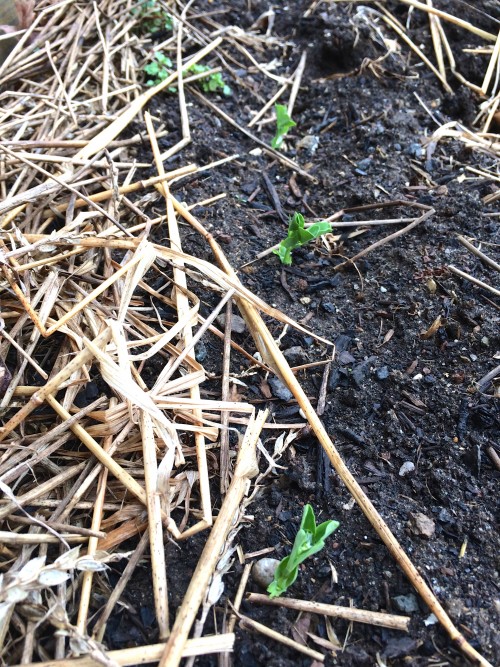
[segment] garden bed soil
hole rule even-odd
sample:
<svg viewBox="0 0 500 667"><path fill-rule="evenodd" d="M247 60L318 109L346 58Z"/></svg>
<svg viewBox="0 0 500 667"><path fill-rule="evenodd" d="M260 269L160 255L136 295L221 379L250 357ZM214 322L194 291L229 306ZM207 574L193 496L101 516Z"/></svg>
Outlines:
<svg viewBox="0 0 500 667"><path fill-rule="evenodd" d="M244 284L262 298L338 346L328 379L323 421L345 461L466 638L494 664L500 659L498 591L499 536L495 527L499 474L487 452L498 448L499 406L491 391L477 391L477 382L499 364L498 298L449 272L450 263L493 285L496 276L456 240L458 233L482 242L491 256L498 256L499 230L494 206L482 202L497 186L494 181L474 176L467 167L492 168L494 156L469 149L460 141L442 141L429 153L425 142L441 124L454 120L470 127L479 108L479 97L450 77L453 93L446 93L432 72L407 47L377 63L385 51L365 23L356 19L356 5L323 3L306 19L307 1L275 8L274 32L288 47L267 46L264 60L280 59L280 71L293 72L306 49L307 61L293 116L297 125L288 135L282 152L301 163L314 180L297 175L255 147L255 143L187 93L193 143L181 152L183 162L205 163L238 153L239 157L207 175L197 175L174 194L192 203L225 191L226 199L193 212L220 243ZM289 552L306 502L313 506L319 520L338 519L340 527L321 552L304 563L289 596L412 616L409 634L335 620L331 624L342 648L326 658L325 665L465 665L464 658L420 600L323 455L317 441L305 430L288 448L277 474L269 477L257 495L239 539L244 553L274 547L273 557L282 558ZM320 241L294 251L292 267L282 267L274 253L248 265L257 255L286 236L286 217L299 210L309 220L326 218L337 211L397 200L405 202L392 208L350 212L341 219L354 223L328 251ZM156 638L147 562L137 570L124 598L128 604L110 622L105 640L112 649ZM233 664L244 667L310 665L312 659L238 626ZM250 111L271 97L277 86L272 80L235 69L241 80L232 84L232 96L210 98L244 128ZM436 213L405 235L376 249L342 272L335 266L399 227L369 227L363 235L348 238L359 220L419 216L413 203L433 207ZM237 386L240 397L272 412L276 421L302 422L297 405L257 371L241 378L247 386ZM243 602L242 613L285 634L311 633L329 639L325 619ZM200 534L186 543L167 545L172 610L180 603L206 537ZM488 60L462 51L481 42L473 35L447 23L447 33L463 74L480 86ZM279 342L293 366L329 359L331 348L289 328ZM220 24L248 29L268 7L268 2L210 2ZM500 14L494 2L465 3L451 0L435 4L489 31L497 31ZM177 97L167 94L154 98L149 111L170 130L164 148L180 139ZM225 591L206 627L217 630L239 583L243 566L236 559L225 580ZM412 39L433 57L426 15L412 13ZM313 402L319 397L324 365L297 373ZM183 241L185 251L211 260L206 243L186 226ZM221 345L208 335L201 348L207 368L220 369ZM408 6L395 2L387 3L399 21L407 22ZM234 335L239 345L254 351L249 331ZM232 373L245 373L249 362L235 354ZM284 334L281 324L268 320L274 337ZM269 143L272 126L264 126L258 137ZM198 658L199 666L216 664L216 657ZM214 303L209 294L201 312L209 313ZM146 146L137 153L139 159L152 159ZM440 315L435 332L423 336ZM165 166L172 169L179 160L173 157ZM273 439L263 442L272 451Z"/></svg>

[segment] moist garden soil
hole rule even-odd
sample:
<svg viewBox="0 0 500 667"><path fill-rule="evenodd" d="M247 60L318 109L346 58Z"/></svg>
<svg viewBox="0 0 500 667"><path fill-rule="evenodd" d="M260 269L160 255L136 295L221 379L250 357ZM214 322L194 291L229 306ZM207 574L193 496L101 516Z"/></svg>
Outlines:
<svg viewBox="0 0 500 667"><path fill-rule="evenodd" d="M495 168L495 157L467 148L462 141L441 141L428 152L425 141L443 124L453 120L471 128L480 103L478 96L450 76L453 93L446 93L434 74L404 44L399 53L376 62L386 51L367 24L356 19L357 5L324 3L305 19L308 1L276 6L273 32L287 47L270 44L257 56L261 63L279 59L279 73L293 73L304 49L308 58L293 116L296 123L281 150L308 170L314 181L293 173L238 131L187 91L193 143L165 165L167 169L191 161L203 164L238 153L238 159L206 174L196 175L174 194L189 204L225 191L226 198L193 212L218 240L247 288L337 346L328 381L323 421L345 461L465 637L494 664L500 660L498 572L500 545L496 524L499 473L488 454L488 448L498 449L499 407L491 389L477 392L477 382L499 364L499 299L449 272L450 263L498 288L497 276L455 240L457 233L481 241L486 252L498 260L499 231L495 205L486 205L482 199L497 188L494 182L467 171L467 167ZM409 634L332 619L340 650L326 657L325 665L465 665L466 661L420 600L321 452L318 442L305 429L288 449L276 471L260 489L238 538L245 554L273 547L272 557L281 558L288 554L306 502L314 507L318 520L337 519L341 526L320 553L306 561L287 596L412 616ZM147 561L136 570L119 612L111 619L105 639L110 649L138 645L157 639ZM298 210L309 220L324 219L339 210L403 200L395 207L347 212L342 219L353 223L328 250L320 241L294 251L292 267L283 267L274 253L247 265L286 235L286 218ZM232 372L246 384L236 386L241 398L270 409L276 422L303 422L295 401L258 368L249 373L249 361L234 353ZM243 127L279 85L257 71L242 70L233 62L232 96L209 98ZM243 667L310 665L312 660L237 625L234 664ZM241 613L294 638L309 632L330 640L324 618L243 602ZM436 213L408 233L372 251L349 268L338 271L335 266L401 226L368 228L365 234L349 238L359 220L419 216L415 203L433 207ZM186 543L167 545L172 615L180 602L206 538L200 534ZM447 23L447 34L464 76L481 86L488 59L462 51L480 43L474 35ZM330 359L331 348L289 328L279 342L293 366ZM248 30L269 5L265 2L215 2L206 4L221 24ZM490 32L497 32L500 13L497 2L464 3L456 1L434 3ZM149 111L169 129L163 150L181 138L176 94L155 97ZM224 579L225 591L206 623L207 631L221 630L243 570L237 557ZM433 59L427 15L415 11L411 17L411 37ZM207 334L197 352L208 370L220 369L222 347L218 340ZM297 373L313 402L319 398L325 365ZM211 260L207 243L185 226L184 250ZM386 5L403 24L408 20L408 7L395 1ZM234 339L251 353L255 350L249 331L234 334ZM270 144L274 126L264 125L258 137ZM208 315L216 301L208 292L201 311ZM275 339L283 334L282 324L267 320ZM275 434L268 430L263 443L272 452ZM216 657L197 658L198 665L216 665ZM137 158L152 159L146 141ZM434 333L422 336L440 315L442 320ZM160 198L150 211L164 212ZM421 528L422 514L433 523ZM249 590L260 590L250 579Z"/></svg>

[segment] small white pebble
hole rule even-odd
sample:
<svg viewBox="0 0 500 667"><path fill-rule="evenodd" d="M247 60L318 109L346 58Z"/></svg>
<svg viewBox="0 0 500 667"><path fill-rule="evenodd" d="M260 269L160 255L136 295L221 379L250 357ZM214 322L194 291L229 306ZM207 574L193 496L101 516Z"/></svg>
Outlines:
<svg viewBox="0 0 500 667"><path fill-rule="evenodd" d="M252 577L256 584L265 590L274 579L274 575L280 561L273 558L262 558L255 563L252 568Z"/></svg>
<svg viewBox="0 0 500 667"><path fill-rule="evenodd" d="M408 461L404 463L403 464L399 471L399 476L403 477L409 474L415 470L415 466L412 462Z"/></svg>

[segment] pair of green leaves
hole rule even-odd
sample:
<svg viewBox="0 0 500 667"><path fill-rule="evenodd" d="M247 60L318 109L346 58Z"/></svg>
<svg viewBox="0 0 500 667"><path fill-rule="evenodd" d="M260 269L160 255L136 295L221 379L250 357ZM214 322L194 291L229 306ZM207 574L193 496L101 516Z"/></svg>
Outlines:
<svg viewBox="0 0 500 667"><path fill-rule="evenodd" d="M289 221L288 235L273 252L277 254L283 264L287 265L291 265L292 261L291 252L298 247L327 233L331 232L332 228L332 224L325 222L321 222L315 223L306 229L305 226L305 219L300 213L296 212Z"/></svg>
<svg viewBox="0 0 500 667"><path fill-rule="evenodd" d="M331 520L326 521L317 526L313 509L308 503L304 508L303 514L299 530L296 535L291 553L280 562L275 572L274 579L268 587L267 590L271 598L278 597L288 589L296 580L298 573L298 567L305 559L321 550L324 546L326 538L334 532L339 527L339 522Z"/></svg>

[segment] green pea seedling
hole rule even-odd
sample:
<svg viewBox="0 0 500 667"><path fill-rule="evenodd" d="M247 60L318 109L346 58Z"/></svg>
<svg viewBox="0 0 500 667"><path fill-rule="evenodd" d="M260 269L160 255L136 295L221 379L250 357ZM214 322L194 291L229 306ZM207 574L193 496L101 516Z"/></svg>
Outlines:
<svg viewBox="0 0 500 667"><path fill-rule="evenodd" d="M291 119L286 106L278 104L275 105L276 121L276 133L271 143L272 148L277 149L281 146L283 140L290 128L296 126L296 123Z"/></svg>
<svg viewBox="0 0 500 667"><path fill-rule="evenodd" d="M154 34L163 31L169 32L173 30L173 17L167 12L154 0L146 0L131 11L136 17L138 21L138 29L141 34Z"/></svg>
<svg viewBox="0 0 500 667"><path fill-rule="evenodd" d="M332 228L332 224L325 222L321 222L315 223L306 229L304 217L300 213L296 212L289 221L288 235L273 252L277 254L283 264L288 265L292 264L291 252L298 247L327 233L331 232Z"/></svg>
<svg viewBox="0 0 500 667"><path fill-rule="evenodd" d="M324 546L326 538L338 528L339 522L332 520L326 521L317 526L313 509L308 503L304 508L301 524L294 541L292 552L279 563L274 575L274 579L268 587L267 590L271 598L278 597L288 589L296 580L298 573L298 567L305 559L321 550Z"/></svg>
<svg viewBox="0 0 500 667"><path fill-rule="evenodd" d="M145 74L149 77L146 82L146 86L153 86L165 80L172 72L173 64L170 58L161 52L155 52L152 61L143 68ZM211 93L220 91L223 95L228 96L232 94L231 88L225 82L220 72L215 72L199 79L197 83L204 92ZM210 71L210 67L198 64L194 64L182 73L185 78L189 74L202 74ZM172 86L167 89L171 92L176 92L176 87Z"/></svg>

